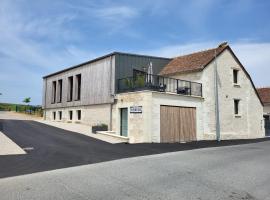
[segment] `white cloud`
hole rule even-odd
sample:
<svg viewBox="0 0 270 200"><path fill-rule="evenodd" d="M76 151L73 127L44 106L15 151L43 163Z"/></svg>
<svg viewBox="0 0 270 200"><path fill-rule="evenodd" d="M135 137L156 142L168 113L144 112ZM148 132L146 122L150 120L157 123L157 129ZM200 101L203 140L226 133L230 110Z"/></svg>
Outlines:
<svg viewBox="0 0 270 200"><path fill-rule="evenodd" d="M202 51L200 50L208 49L213 47L218 43L210 42L203 42L201 43L195 43L183 44L179 44L171 45L159 48L154 50L145 51L142 53L146 54L158 56L171 57L173 57L183 55L197 51Z"/></svg>
<svg viewBox="0 0 270 200"><path fill-rule="evenodd" d="M102 18L100 19L107 20L113 22L129 19L138 16L138 12L130 7L124 6L117 6L113 7L107 7L98 9L95 13L97 17Z"/></svg>
<svg viewBox="0 0 270 200"><path fill-rule="evenodd" d="M53 1L49 3L46 1L36 3L34 0L30 6L28 1L17 1L15 4L10 1L0 0L0 89L5 95L1 96L1 102L4 97L7 101L18 102L26 96L31 96L34 103L41 103L42 76L61 69L90 59L101 55L111 48L112 42L108 46L103 46L104 52L92 47L89 38L93 41L95 34L117 34L132 37L140 37L139 31L132 26L134 21L142 16L140 14L148 14L152 17L156 17L160 15L167 15L172 17L172 14L180 15L180 19L184 24L199 28L215 4L213 0L197 1L185 1L182 6L176 5L178 1L167 2L160 0L153 5L152 1L145 0L144 2L136 3L130 1L128 5L123 2L118 4L112 1L83 1L78 4L71 1ZM231 44L237 55L250 73L254 80L257 86L270 85L268 75L270 73L268 63L270 63L270 43L256 43L256 41L245 40ZM189 53L200 50L214 47L219 43L215 41L208 42L170 45L154 50L145 51L141 53L169 57ZM119 44L118 49L125 45ZM153 43L160 42L153 39ZM32 4L36 4L33 9ZM105 40L110 38L105 36ZM141 39L142 47L144 45Z"/></svg>
<svg viewBox="0 0 270 200"><path fill-rule="evenodd" d="M270 86L270 77L269 79L270 73L270 43L235 43L231 45L231 46L234 51L251 76L253 79L257 87Z"/></svg>
<svg viewBox="0 0 270 200"><path fill-rule="evenodd" d="M270 86L270 80L269 76L270 72L270 43L260 43L245 41L232 43L230 45L239 59L251 76L254 82L257 87ZM220 43L215 41L209 42L196 43L172 45L153 50L145 51L141 53L145 54L168 57L173 57L182 55L215 47Z"/></svg>
<svg viewBox="0 0 270 200"><path fill-rule="evenodd" d="M107 6L99 8L93 10L93 17L96 18L101 21L102 26L104 26L107 30L107 34L115 34L119 32L120 32L131 37L138 37L138 35L134 29L131 33L130 28L131 23L132 25L132 20L139 16L139 11L134 8L132 8L128 6Z"/></svg>
<svg viewBox="0 0 270 200"><path fill-rule="evenodd" d="M91 58L91 54L87 59L87 53L82 50L78 51L75 53L65 48L65 45L61 45L61 49L54 46L60 45L56 41L65 38L69 41L72 41L78 37L73 30L68 29L65 24L73 19L71 16L52 16L44 17L40 16L35 18L29 18L29 15L25 14L17 4L10 4L3 0L0 4L0 31L1 35L0 40L0 89L3 94L0 101L13 102L20 102L26 96L31 96L34 104L41 104L42 76L73 64L76 64Z"/></svg>
<svg viewBox="0 0 270 200"><path fill-rule="evenodd" d="M64 6L70 9L69 12L74 13L79 13L75 16L81 20L87 20L89 26L95 25L102 28L107 29L102 33L109 34L114 34L119 33L129 35L132 37L135 35L130 33L130 25L132 24L133 20L140 16L139 8L123 4L116 4L109 1L101 1L97 3L89 3L89 1L85 2L83 1L80 5L76 4L64 4Z"/></svg>

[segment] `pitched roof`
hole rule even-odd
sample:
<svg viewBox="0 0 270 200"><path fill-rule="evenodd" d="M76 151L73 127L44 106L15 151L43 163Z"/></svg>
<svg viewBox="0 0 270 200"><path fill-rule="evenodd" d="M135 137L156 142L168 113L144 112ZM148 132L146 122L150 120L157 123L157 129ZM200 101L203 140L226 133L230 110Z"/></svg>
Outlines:
<svg viewBox="0 0 270 200"><path fill-rule="evenodd" d="M236 61L240 66L249 79L256 94L261 104L263 105L263 102L259 95L257 90L249 74L234 53L230 47L227 43L228 42L223 42L225 43L222 43L216 48L211 49L194 53L182 56L180 56L175 58L164 67L160 73L160 75L172 75L178 73L183 73L200 71L202 70L217 57L226 49L228 49L229 50Z"/></svg>
<svg viewBox="0 0 270 200"><path fill-rule="evenodd" d="M165 66L160 73L160 75L171 75L177 73L182 73L198 71L203 70L215 57L215 52L217 56L218 55L225 50L228 46L226 42L221 44L216 48L211 49L198 52L182 56L176 57Z"/></svg>
<svg viewBox="0 0 270 200"><path fill-rule="evenodd" d="M265 104L269 104L270 102L270 87L266 88L257 88L258 93L264 105Z"/></svg>

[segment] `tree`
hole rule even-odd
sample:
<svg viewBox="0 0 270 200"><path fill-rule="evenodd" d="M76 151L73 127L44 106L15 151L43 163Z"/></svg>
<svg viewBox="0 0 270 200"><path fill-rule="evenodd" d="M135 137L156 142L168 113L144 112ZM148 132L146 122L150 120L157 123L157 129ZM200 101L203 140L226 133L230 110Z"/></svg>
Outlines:
<svg viewBox="0 0 270 200"><path fill-rule="evenodd" d="M22 101L27 104L28 108L29 106L30 101L31 103L31 98L29 97L26 98ZM25 109L25 111L26 111L26 110Z"/></svg>
<svg viewBox="0 0 270 200"><path fill-rule="evenodd" d="M31 102L31 98L29 97L26 98L22 101L27 104L29 104Z"/></svg>

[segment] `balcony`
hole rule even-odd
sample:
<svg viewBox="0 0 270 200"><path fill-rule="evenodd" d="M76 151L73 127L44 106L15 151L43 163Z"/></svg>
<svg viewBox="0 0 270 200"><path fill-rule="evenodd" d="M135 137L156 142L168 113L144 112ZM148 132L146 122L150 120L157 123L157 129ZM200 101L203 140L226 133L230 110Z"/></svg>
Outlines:
<svg viewBox="0 0 270 200"><path fill-rule="evenodd" d="M183 80L166 77L157 75L145 74L141 75L119 79L118 80L117 85L118 83L118 93L129 92L140 91L145 90L149 90L161 92L175 93L177 94L191 96L195 96L202 97L202 84L200 83Z"/></svg>

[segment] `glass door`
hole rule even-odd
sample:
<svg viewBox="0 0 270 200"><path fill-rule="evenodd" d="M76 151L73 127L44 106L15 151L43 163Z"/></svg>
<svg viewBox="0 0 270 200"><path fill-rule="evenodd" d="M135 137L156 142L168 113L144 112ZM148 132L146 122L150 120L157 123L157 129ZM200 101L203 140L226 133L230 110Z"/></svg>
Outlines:
<svg viewBox="0 0 270 200"><path fill-rule="evenodd" d="M126 108L121 108L120 112L121 118L120 128L120 132L121 136L126 136L127 138L128 134L128 109Z"/></svg>

